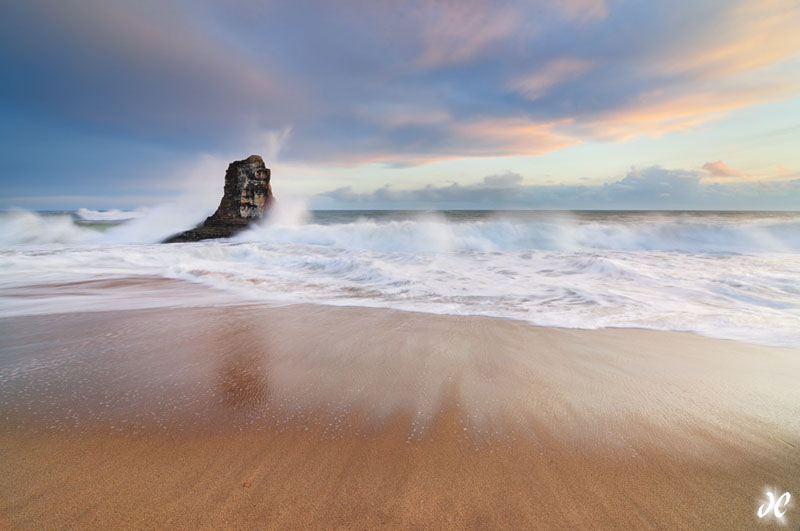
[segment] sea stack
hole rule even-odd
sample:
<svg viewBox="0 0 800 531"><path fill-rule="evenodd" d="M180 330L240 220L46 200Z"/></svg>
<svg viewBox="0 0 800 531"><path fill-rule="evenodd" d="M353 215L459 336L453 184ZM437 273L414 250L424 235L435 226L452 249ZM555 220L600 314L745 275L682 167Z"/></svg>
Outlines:
<svg viewBox="0 0 800 531"><path fill-rule="evenodd" d="M195 228L175 235L165 240L164 243L188 242L208 239L229 237L245 229L248 225L262 217L264 213L274 201L270 185L270 170L266 168L263 159L257 155L253 155L244 160L231 162L225 174L224 194L216 212Z"/></svg>

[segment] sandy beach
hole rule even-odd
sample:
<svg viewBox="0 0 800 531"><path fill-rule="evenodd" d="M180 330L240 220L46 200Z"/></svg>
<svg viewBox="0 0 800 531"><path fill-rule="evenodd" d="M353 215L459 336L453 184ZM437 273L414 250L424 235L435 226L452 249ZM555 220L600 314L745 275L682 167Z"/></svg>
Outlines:
<svg viewBox="0 0 800 531"><path fill-rule="evenodd" d="M765 487L800 493L800 351L712 339L685 333L625 329L581 330L545 328L507 319L437 315L379 309L306 305L228 305L21 316L0 319L0 454L0 520L8 529L86 528L576 528L753 529Z"/></svg>
<svg viewBox="0 0 800 531"><path fill-rule="evenodd" d="M800 530L800 0L659 1L567 0L349 2L273 0L211 1L0 0L0 56L6 81L0 91L0 531L38 530L771 530Z"/></svg>

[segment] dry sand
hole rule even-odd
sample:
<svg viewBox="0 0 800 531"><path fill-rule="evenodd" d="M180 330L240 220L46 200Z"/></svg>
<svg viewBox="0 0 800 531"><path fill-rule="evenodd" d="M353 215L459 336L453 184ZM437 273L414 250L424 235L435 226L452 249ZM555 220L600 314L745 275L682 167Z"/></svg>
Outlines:
<svg viewBox="0 0 800 531"><path fill-rule="evenodd" d="M280 307L243 305L6 317L0 324L0 528L279 528L738 529L771 528L755 516L766 486L800 495L800 351L702 338L693 334L621 329L588 331L544 328L510 320L421 314L386 310L299 305ZM800 507L794 503L785 516L791 529L800 525Z"/></svg>

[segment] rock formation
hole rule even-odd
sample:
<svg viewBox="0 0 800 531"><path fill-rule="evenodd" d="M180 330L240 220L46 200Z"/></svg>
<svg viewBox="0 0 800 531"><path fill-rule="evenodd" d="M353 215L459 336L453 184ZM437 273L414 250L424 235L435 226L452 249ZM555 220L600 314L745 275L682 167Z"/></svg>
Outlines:
<svg viewBox="0 0 800 531"><path fill-rule="evenodd" d="M225 176L224 195L216 212L195 228L168 238L164 243L189 242L207 239L229 237L244 229L251 223L261 218L265 211L274 201L270 185L270 172L259 155L253 155L244 160L232 162L227 169Z"/></svg>

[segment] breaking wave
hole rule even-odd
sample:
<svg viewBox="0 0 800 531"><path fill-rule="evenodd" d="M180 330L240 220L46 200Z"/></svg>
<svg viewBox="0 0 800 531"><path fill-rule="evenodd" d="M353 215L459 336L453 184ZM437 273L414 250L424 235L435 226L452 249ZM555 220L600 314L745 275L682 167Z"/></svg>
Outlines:
<svg viewBox="0 0 800 531"><path fill-rule="evenodd" d="M366 214L354 214L345 222L332 222L324 215L313 214L301 208L290 208L234 238L237 242L252 241L314 245L356 250L430 252L549 250L574 251L585 249L634 251L639 250L714 253L800 252L800 214L686 214L590 213L478 213L457 219L442 213L397 213L395 218L375 219ZM4 245L43 243L154 243L197 224L209 213L178 212L173 205L164 205L147 211L89 211L81 208L76 214L83 220L116 222L114 227L100 229L76 222L70 214L43 215L27 211L0 212L0 243Z"/></svg>
<svg viewBox="0 0 800 531"><path fill-rule="evenodd" d="M784 213L450 212L308 212L301 202L282 201L279 207L261 224L228 240L164 245L156 243L201 221L208 213L166 205L149 209L143 216L123 222L86 224L71 214L40 214L22 211L0 213L0 296L4 307L0 314L69 311L69 299L24 299L1 296L4 288L98 279L151 276L193 281L257 300L385 307L436 313L489 315L527 320L536 324L576 328L625 327L695 331L711 336L800 347L800 214ZM93 307L106 308L111 302L92 301ZM158 296L143 289L141 299Z"/></svg>
<svg viewBox="0 0 800 531"><path fill-rule="evenodd" d="M104 210L92 210L84 208L80 208L75 214L81 220L89 222L114 222L125 221L142 217L147 214L147 208L141 208L134 210L120 210L116 209Z"/></svg>

